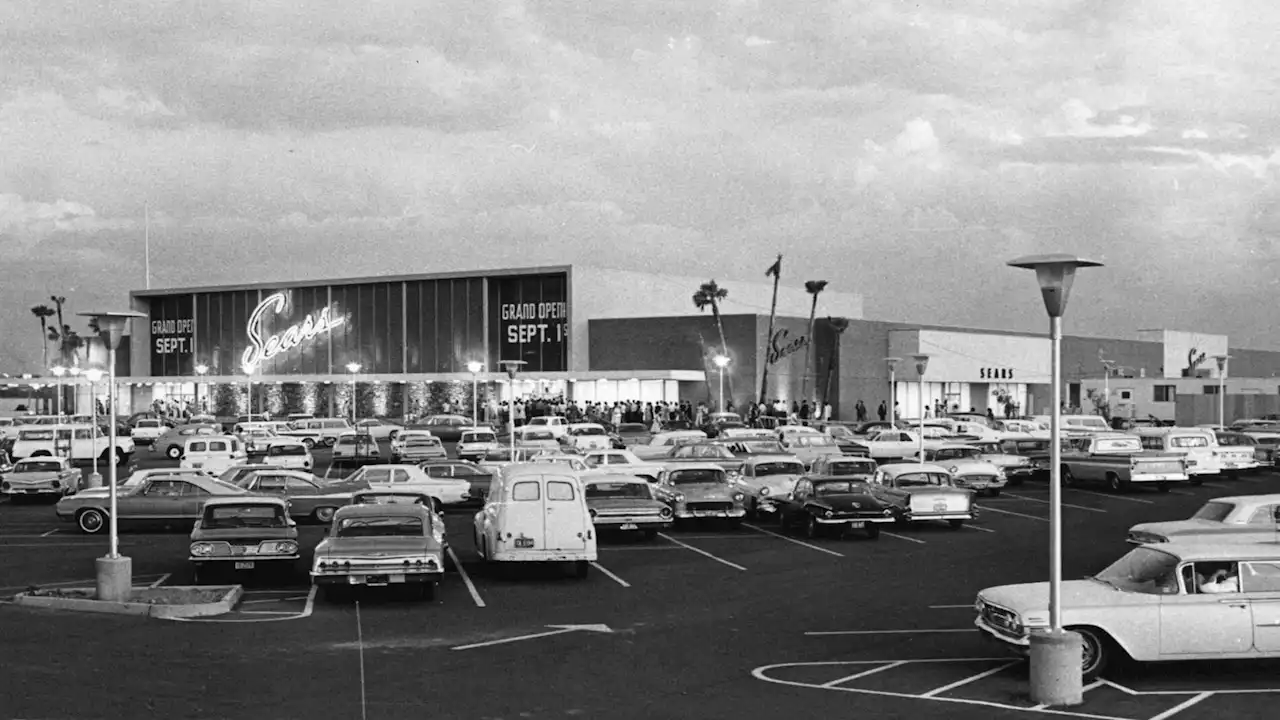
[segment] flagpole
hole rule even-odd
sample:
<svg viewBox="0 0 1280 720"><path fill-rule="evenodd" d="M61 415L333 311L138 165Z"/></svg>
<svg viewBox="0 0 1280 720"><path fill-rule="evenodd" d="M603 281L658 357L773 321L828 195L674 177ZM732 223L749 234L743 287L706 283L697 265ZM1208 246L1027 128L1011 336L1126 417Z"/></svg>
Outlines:
<svg viewBox="0 0 1280 720"><path fill-rule="evenodd" d="M771 307L768 331L765 340L765 351L763 355L763 369L761 377L761 387L758 402L767 402L767 381L769 365L768 351L771 346L774 330L779 282L782 260L782 254L778 254L775 263L766 271L766 275L772 275L774 278Z"/></svg>
<svg viewBox="0 0 1280 720"><path fill-rule="evenodd" d="M151 286L150 259L149 224L149 205L148 201L144 200L144 253L145 275L145 288L149 290Z"/></svg>

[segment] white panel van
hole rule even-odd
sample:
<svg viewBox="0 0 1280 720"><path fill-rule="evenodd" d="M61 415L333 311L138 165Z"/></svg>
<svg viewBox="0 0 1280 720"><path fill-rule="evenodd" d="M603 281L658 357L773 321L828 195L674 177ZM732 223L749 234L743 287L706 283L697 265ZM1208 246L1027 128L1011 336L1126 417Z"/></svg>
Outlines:
<svg viewBox="0 0 1280 720"><path fill-rule="evenodd" d="M524 562L571 563L577 578L587 578L591 562L597 560L597 541L582 482L572 471L552 464L522 465L505 466L494 479L484 507L474 518L475 543L478 553L488 563Z"/></svg>

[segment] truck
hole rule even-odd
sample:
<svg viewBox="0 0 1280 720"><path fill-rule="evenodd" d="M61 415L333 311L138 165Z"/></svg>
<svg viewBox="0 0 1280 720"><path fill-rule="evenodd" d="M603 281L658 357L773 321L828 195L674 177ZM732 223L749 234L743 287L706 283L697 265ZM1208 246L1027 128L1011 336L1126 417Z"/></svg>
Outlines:
<svg viewBox="0 0 1280 720"><path fill-rule="evenodd" d="M1160 492L1168 492L1172 483L1189 482L1186 458L1175 454L1144 450L1140 437L1130 434L1110 432L1070 438L1061 453L1061 477L1064 484L1102 483L1115 492L1126 492L1137 484L1152 485Z"/></svg>

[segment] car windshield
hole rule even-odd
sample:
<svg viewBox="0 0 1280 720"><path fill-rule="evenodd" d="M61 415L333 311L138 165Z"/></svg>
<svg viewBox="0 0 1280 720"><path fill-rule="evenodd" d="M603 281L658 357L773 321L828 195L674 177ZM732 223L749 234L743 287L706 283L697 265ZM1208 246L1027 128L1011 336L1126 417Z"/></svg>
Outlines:
<svg viewBox="0 0 1280 720"><path fill-rule="evenodd" d="M356 502L360 504L426 504L426 499L423 495L406 493L385 493L383 494L364 494L357 496Z"/></svg>
<svg viewBox="0 0 1280 720"><path fill-rule="evenodd" d="M1146 547L1141 547L1131 551L1097 575L1095 579L1110 585L1120 590L1149 594L1175 594L1178 589L1176 570L1178 563L1177 557L1162 551Z"/></svg>
<svg viewBox="0 0 1280 720"><path fill-rule="evenodd" d="M537 430L535 431L526 431L521 436L522 441L537 441L554 440L554 435L549 431Z"/></svg>
<svg viewBox="0 0 1280 720"><path fill-rule="evenodd" d="M464 443L489 443L496 442L496 434L489 432L469 432L462 435L460 442Z"/></svg>
<svg viewBox="0 0 1280 720"><path fill-rule="evenodd" d="M970 458L976 457L979 453L975 448L950 448L936 451L933 456L940 461Z"/></svg>
<svg viewBox="0 0 1280 720"><path fill-rule="evenodd" d="M793 442L798 446L803 447L832 447L836 445L835 439L831 437L820 435L798 435L793 438Z"/></svg>
<svg viewBox="0 0 1280 720"><path fill-rule="evenodd" d="M275 445L268 448L268 455L275 456L305 456L309 452L305 445Z"/></svg>
<svg viewBox="0 0 1280 720"><path fill-rule="evenodd" d="M831 426L826 429L828 434L837 439L854 439L854 434L848 427L842 426Z"/></svg>
<svg viewBox="0 0 1280 720"><path fill-rule="evenodd" d="M696 469L678 470L671 473L670 480L673 485L714 484L722 484L726 483L725 471L721 470L706 469Z"/></svg>
<svg viewBox="0 0 1280 720"><path fill-rule="evenodd" d="M1193 515L1191 519L1198 520L1205 520L1215 522L1222 522L1231 513L1235 506L1229 503L1221 502L1208 502L1203 506Z"/></svg>
<svg viewBox="0 0 1280 720"><path fill-rule="evenodd" d="M648 485L644 483L632 482L595 482L586 486L586 498L591 499L611 499L615 498L626 499L651 499L652 495Z"/></svg>
<svg viewBox="0 0 1280 720"><path fill-rule="evenodd" d="M942 473L924 472L912 472L899 475L897 479L897 484L899 487L950 486L950 476Z"/></svg>
<svg viewBox="0 0 1280 720"><path fill-rule="evenodd" d="M358 443L362 445L372 445L377 444L370 435L364 434L359 435L343 435L338 438L337 445L355 445Z"/></svg>
<svg viewBox="0 0 1280 720"><path fill-rule="evenodd" d="M61 464L56 461L37 461L33 462L27 462L18 464L14 472L20 473L29 472L33 473L40 472L59 472L61 469Z"/></svg>
<svg viewBox="0 0 1280 720"><path fill-rule="evenodd" d="M825 467L825 474L836 476L867 476L875 473L876 466L874 461L870 462L842 461L828 462Z"/></svg>
<svg viewBox="0 0 1280 720"><path fill-rule="evenodd" d="M497 448L486 451L483 458L486 461L493 461L497 462L510 461L512 453L509 448Z"/></svg>
<svg viewBox="0 0 1280 720"><path fill-rule="evenodd" d="M283 528L288 525L283 508L275 505L252 505L222 505L208 508L200 526L204 529L229 529L247 527L274 528Z"/></svg>
<svg viewBox="0 0 1280 720"><path fill-rule="evenodd" d="M617 426L617 432L620 434L643 434L648 432L648 428L644 425L641 424L625 423Z"/></svg>
<svg viewBox="0 0 1280 720"><path fill-rule="evenodd" d="M833 481L814 482L814 493L819 496L865 492L865 484L847 480Z"/></svg>
<svg viewBox="0 0 1280 720"><path fill-rule="evenodd" d="M588 427L574 428L570 431L572 435L579 436L597 436L606 434L603 428L598 426L593 427Z"/></svg>
<svg viewBox="0 0 1280 720"><path fill-rule="evenodd" d="M798 475L804 473L804 466L798 462L781 461L779 462L764 462L760 463L755 466L755 473L756 477L774 475Z"/></svg>
<svg viewBox="0 0 1280 720"><path fill-rule="evenodd" d="M579 467L580 460L576 458L564 457L535 457L531 460L536 463L555 464L561 465L572 468Z"/></svg>
<svg viewBox="0 0 1280 720"><path fill-rule="evenodd" d="M437 446L441 445L441 441L437 438L433 437L409 437L406 442L406 446L424 447L431 446Z"/></svg>
<svg viewBox="0 0 1280 720"><path fill-rule="evenodd" d="M1246 435L1230 434L1221 434L1217 436L1218 444L1222 446L1252 446L1259 443L1252 438Z"/></svg>
<svg viewBox="0 0 1280 720"><path fill-rule="evenodd" d="M1266 436L1262 437L1258 437L1254 439L1257 445L1272 446L1280 444L1280 436Z"/></svg>
<svg viewBox="0 0 1280 720"><path fill-rule="evenodd" d="M424 536L424 525L421 518L393 516L391 517L369 517L347 518L340 520L337 529L337 537L374 537L397 536Z"/></svg>
<svg viewBox="0 0 1280 720"><path fill-rule="evenodd" d="M1170 447L1183 448L1196 448L1207 447L1211 444L1206 436L1198 435L1190 435L1186 436L1172 436L1169 443Z"/></svg>
<svg viewBox="0 0 1280 720"><path fill-rule="evenodd" d="M707 444L708 445L698 445L684 449L679 452L680 456L706 459L728 459L734 457L733 453L727 448L723 446Z"/></svg>
<svg viewBox="0 0 1280 720"><path fill-rule="evenodd" d="M1096 440L1095 450L1099 452L1128 451L1138 452L1142 451L1141 442L1138 438L1105 438ZM1205 443L1207 446L1207 439Z"/></svg>

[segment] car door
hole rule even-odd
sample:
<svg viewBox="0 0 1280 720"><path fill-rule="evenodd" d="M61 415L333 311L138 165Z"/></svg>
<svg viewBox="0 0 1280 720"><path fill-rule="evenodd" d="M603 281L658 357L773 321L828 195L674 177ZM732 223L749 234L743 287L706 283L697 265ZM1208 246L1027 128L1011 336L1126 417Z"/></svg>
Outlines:
<svg viewBox="0 0 1280 720"><path fill-rule="evenodd" d="M150 480L138 493L128 496L129 502L124 502L125 498L119 498L119 518L146 521L160 520L173 517L181 513L181 498L183 481L167 478Z"/></svg>
<svg viewBox="0 0 1280 720"><path fill-rule="evenodd" d="M1241 588L1249 601L1253 625L1253 647L1259 652L1274 655L1280 654L1280 561L1255 561L1241 564Z"/></svg>
<svg viewBox="0 0 1280 720"><path fill-rule="evenodd" d="M545 482L545 541L547 549L556 550L583 550L586 546L585 532L586 528L585 513L583 509L583 500L579 495L579 489L576 484L566 479L548 478Z"/></svg>
<svg viewBox="0 0 1280 720"><path fill-rule="evenodd" d="M194 521L199 518L205 502L212 497L211 493L198 485L187 481L174 481L179 492L180 502L170 511L176 514L166 517L170 518Z"/></svg>
<svg viewBox="0 0 1280 720"><path fill-rule="evenodd" d="M807 480L799 480L791 492L776 499L780 505L779 510L788 520L793 519L798 515L799 511L804 505L812 491L812 482Z"/></svg>
<svg viewBox="0 0 1280 720"><path fill-rule="evenodd" d="M544 495L541 481L535 478L529 478L512 483L509 500L503 509L504 513L501 525L498 529L499 533L512 538L512 547L519 549L546 548L546 533L547 511L544 502Z"/></svg>
<svg viewBox="0 0 1280 720"><path fill-rule="evenodd" d="M1190 564L1179 569L1184 588L1181 594L1160 595L1160 655L1166 659L1193 654L1223 654L1248 652L1254 644L1254 622L1249 600L1244 593L1201 593L1196 586L1194 570Z"/></svg>

